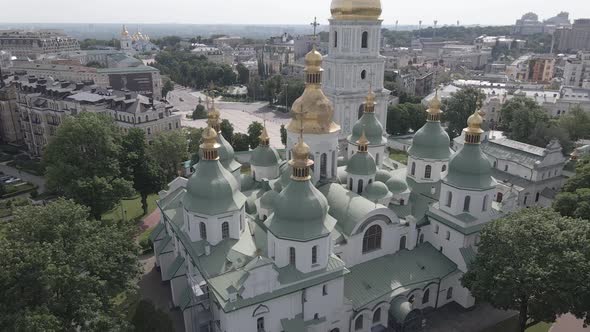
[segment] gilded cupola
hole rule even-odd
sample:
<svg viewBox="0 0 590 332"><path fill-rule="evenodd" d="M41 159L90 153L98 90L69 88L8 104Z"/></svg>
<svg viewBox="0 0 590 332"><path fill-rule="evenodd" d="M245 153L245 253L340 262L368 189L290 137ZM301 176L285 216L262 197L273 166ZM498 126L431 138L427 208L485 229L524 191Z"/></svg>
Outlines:
<svg viewBox="0 0 590 332"><path fill-rule="evenodd" d="M332 19L339 20L378 20L382 13L381 0L333 0L331 6Z"/></svg>
<svg viewBox="0 0 590 332"><path fill-rule="evenodd" d="M305 77L306 81L304 93L294 102L292 109L292 119L287 128L290 132L299 132L303 127L303 132L307 134L320 134L337 132L341 129L333 120L334 111L333 106L329 99L326 97L321 88L323 71L322 67L322 55L318 52L315 47L305 57Z"/></svg>
<svg viewBox="0 0 590 332"><path fill-rule="evenodd" d="M442 113L441 108L442 105L440 100L438 96L438 90L436 90L435 95L429 103L428 106L427 113L428 113L427 117L427 121L432 122L440 122L441 117Z"/></svg>
<svg viewBox="0 0 590 332"><path fill-rule="evenodd" d="M298 143L293 147L292 152L292 160L289 161L289 163L292 168L292 172L291 179L298 181L306 181L311 178L310 173L310 167L315 163L309 159L310 148L303 140L303 136L301 133Z"/></svg>
<svg viewBox="0 0 590 332"><path fill-rule="evenodd" d="M481 139L481 135L484 131L480 128L483 122L483 117L481 117L485 114L481 111L476 111L468 118L467 123L468 127L463 130L465 134L465 144L480 144Z"/></svg>

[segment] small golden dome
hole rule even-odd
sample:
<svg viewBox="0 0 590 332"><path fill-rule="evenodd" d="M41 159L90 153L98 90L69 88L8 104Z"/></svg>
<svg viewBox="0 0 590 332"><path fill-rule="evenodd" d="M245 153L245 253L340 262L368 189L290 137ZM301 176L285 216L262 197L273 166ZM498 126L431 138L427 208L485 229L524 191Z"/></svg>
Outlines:
<svg viewBox="0 0 590 332"><path fill-rule="evenodd" d="M365 130L363 129L361 136L359 138L356 143L358 144L358 152L367 152L368 150L368 146L369 142L365 134Z"/></svg>
<svg viewBox="0 0 590 332"><path fill-rule="evenodd" d="M429 109L429 112L432 113L432 111L440 111L441 109L442 104L438 96L438 90L436 90L435 95L429 103L428 105Z"/></svg>
<svg viewBox="0 0 590 332"><path fill-rule="evenodd" d="M267 132L266 126L264 126L261 134L259 137L259 141L261 145L269 146L270 138Z"/></svg>
<svg viewBox="0 0 590 332"><path fill-rule="evenodd" d="M292 148L292 160L289 161L289 164L293 167L291 178L297 181L305 181L310 179L310 167L315 163L309 159L310 148L303 140L302 132L300 133L299 142Z"/></svg>
<svg viewBox="0 0 590 332"><path fill-rule="evenodd" d="M298 142L293 148L292 153L293 151L293 160L299 160L299 161L303 160L307 160L309 155L310 149L310 147L304 142L302 138L300 138Z"/></svg>
<svg viewBox="0 0 590 332"><path fill-rule="evenodd" d="M332 0L331 9L332 19L339 20L378 20L382 13L381 0Z"/></svg>
<svg viewBox="0 0 590 332"><path fill-rule="evenodd" d="M484 132L481 128L482 122L483 124L483 119L479 111L477 111L468 118L467 123L468 125L467 132L472 133L480 134Z"/></svg>
<svg viewBox="0 0 590 332"><path fill-rule="evenodd" d="M315 67L316 70L321 70L322 60L323 62L323 57L321 53L316 50L315 46L314 46L311 51L306 54L305 59L305 64L307 68L305 68L309 71L310 67Z"/></svg>
<svg viewBox="0 0 590 332"><path fill-rule="evenodd" d="M369 91L365 99L365 102L368 104L374 104L376 99L376 96L372 89L372 87L369 87Z"/></svg>
<svg viewBox="0 0 590 332"><path fill-rule="evenodd" d="M216 130L209 126L204 129L202 136L202 143L199 148L203 151L203 158L206 160L218 160L218 149L221 145L217 143L217 134Z"/></svg>
<svg viewBox="0 0 590 332"><path fill-rule="evenodd" d="M129 33L126 27L126 25L123 25L122 29L121 36L126 37L130 36L129 35Z"/></svg>

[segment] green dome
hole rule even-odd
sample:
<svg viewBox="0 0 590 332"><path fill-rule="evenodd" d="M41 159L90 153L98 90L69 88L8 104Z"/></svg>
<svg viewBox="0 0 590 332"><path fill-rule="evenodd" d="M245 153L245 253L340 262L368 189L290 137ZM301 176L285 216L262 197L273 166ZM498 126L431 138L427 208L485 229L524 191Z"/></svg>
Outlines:
<svg viewBox="0 0 590 332"><path fill-rule="evenodd" d="M420 129L416 133L413 138L413 141L411 147L408 152L411 156L424 159L446 160L450 158L452 152L450 148L450 138L439 122L431 122L429 121Z"/></svg>
<svg viewBox="0 0 590 332"><path fill-rule="evenodd" d="M234 150L230 143L220 134L217 137L217 142L221 145L218 149L219 160L223 166L231 172L233 172L241 167L241 164L234 160L235 153Z"/></svg>
<svg viewBox="0 0 590 332"><path fill-rule="evenodd" d="M256 184L256 183L251 175L241 174L240 178L241 180L241 190L246 191L253 189L253 188Z"/></svg>
<svg viewBox="0 0 590 332"><path fill-rule="evenodd" d="M279 195L276 191L272 190L268 191L262 195L260 202L261 206L268 209L269 208L273 208L277 199Z"/></svg>
<svg viewBox="0 0 590 332"><path fill-rule="evenodd" d="M465 189L486 190L494 187L495 183L492 177L492 167L490 162L481 150L480 144L465 144L461 150L451 157L449 164L447 177L444 180L444 182L454 187Z"/></svg>
<svg viewBox="0 0 590 332"><path fill-rule="evenodd" d="M374 113L363 113L363 114L353 127L352 134L347 138L350 143L356 144L362 134L363 129L368 141L370 142L369 145L374 145L385 144L386 140L383 136L384 130L382 125L376 117Z"/></svg>
<svg viewBox="0 0 590 332"><path fill-rule="evenodd" d="M285 188L291 181L291 176L293 171L291 165L290 166L288 162L281 166L281 168L282 168L280 177L279 178L278 183L280 183L281 187L281 188ZM313 178L313 169L310 170L310 174Z"/></svg>
<svg viewBox="0 0 590 332"><path fill-rule="evenodd" d="M405 180L406 179L400 179L395 177L391 177L386 183L386 184L388 188L393 194L397 194L405 192L408 188L407 184Z"/></svg>
<svg viewBox="0 0 590 332"><path fill-rule="evenodd" d="M324 195L317 189L313 185L310 181L291 181L275 199L275 204L274 213L269 217L265 223L270 231L277 237L298 241L306 241L329 235L336 222L332 217L328 215L328 202Z"/></svg>
<svg viewBox="0 0 590 332"><path fill-rule="evenodd" d="M379 169L376 173L376 175L375 180L378 181L385 183L393 176L392 173L383 169Z"/></svg>
<svg viewBox="0 0 590 332"><path fill-rule="evenodd" d="M347 164L346 168L346 172L350 174L357 175L372 175L376 174L377 169L376 167L376 163L373 157L368 153L361 153L357 152L350 158Z"/></svg>
<svg viewBox="0 0 590 332"><path fill-rule="evenodd" d="M373 202L378 201L390 195L388 188L383 182L375 181L368 184L362 194L362 196Z"/></svg>
<svg viewBox="0 0 590 332"><path fill-rule="evenodd" d="M226 212L238 210L242 208L246 201L246 196L239 191L239 186L235 178L217 160L201 160L195 167L195 171L188 181L186 188L187 192L183 200L183 204L187 210L198 213L208 215L216 215Z"/></svg>
<svg viewBox="0 0 590 332"><path fill-rule="evenodd" d="M267 167L272 166L276 166L280 163L281 159L277 151L273 147L259 145L252 151L250 163L252 166Z"/></svg>

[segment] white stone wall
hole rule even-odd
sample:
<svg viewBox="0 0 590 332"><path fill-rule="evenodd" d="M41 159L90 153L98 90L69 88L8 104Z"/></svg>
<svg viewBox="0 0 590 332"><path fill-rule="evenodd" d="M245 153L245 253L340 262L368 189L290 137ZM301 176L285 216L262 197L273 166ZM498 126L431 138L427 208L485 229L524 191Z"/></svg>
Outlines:
<svg viewBox="0 0 590 332"><path fill-rule="evenodd" d="M290 248L295 248L295 266L300 272L307 273L321 269L326 267L328 262L328 258L332 250L332 238L329 236L306 242L291 241L275 237L270 231L267 233L268 255L273 258L278 268L284 267L290 264ZM312 248L317 246L317 263L312 264Z"/></svg>
<svg viewBox="0 0 590 332"><path fill-rule="evenodd" d="M207 241L212 245L218 244L222 239L222 225L224 222L228 222L229 228L229 238L235 239L239 239L241 234L244 232L246 226L245 213L245 209L243 208L239 210L214 216L199 215L190 211L184 210L184 224L183 229L188 235L192 241L198 241L202 240L200 232L200 223L204 223L206 226L206 233Z"/></svg>
<svg viewBox="0 0 590 332"><path fill-rule="evenodd" d="M422 159L414 157L410 155L408 156L407 171L407 176L419 183L435 183L439 181L447 175L448 171L448 164L449 160L434 160ZM426 169L427 165L431 167L431 174L429 179L425 177L426 173ZM412 166L414 162L416 166L412 174L413 166Z"/></svg>
<svg viewBox="0 0 590 332"><path fill-rule="evenodd" d="M489 213L492 207L492 203L495 193L495 188L490 189L483 191L473 191L461 190L444 183L441 185L440 202L440 209L445 212L452 215L459 215L464 213L468 213L479 220L484 220L489 217ZM469 197L468 210L464 210L465 206L466 197ZM450 206L448 205L449 201L449 197L451 197L450 202Z"/></svg>
<svg viewBox="0 0 590 332"><path fill-rule="evenodd" d="M260 181L265 178L270 180L278 178L280 174L279 173L279 168L278 164L274 166L257 166L251 165L251 175L254 179L256 181Z"/></svg>
<svg viewBox="0 0 590 332"><path fill-rule="evenodd" d="M321 156L325 154L326 158L325 157L326 164L325 169L327 178L335 178L337 174L338 142L338 132L333 133L321 134L304 134L303 137L304 142L310 147L310 157L314 160L313 171L313 183L317 182L321 178L322 160ZM299 133L288 131L287 134L287 160L291 160L291 152L293 148L297 143L299 139Z"/></svg>
<svg viewBox="0 0 590 332"><path fill-rule="evenodd" d="M369 183L374 181L375 179L375 175L368 175L362 176L360 175L348 174L347 180L347 184L346 184L348 189L360 195L361 194L363 193Z"/></svg>

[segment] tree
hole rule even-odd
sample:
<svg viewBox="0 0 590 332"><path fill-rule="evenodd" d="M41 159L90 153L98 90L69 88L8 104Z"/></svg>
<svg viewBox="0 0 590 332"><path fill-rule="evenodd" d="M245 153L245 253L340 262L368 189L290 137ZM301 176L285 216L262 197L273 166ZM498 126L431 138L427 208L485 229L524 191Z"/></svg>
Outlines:
<svg viewBox="0 0 590 332"><path fill-rule="evenodd" d="M557 196L552 207L562 215L590 220L590 157L587 157L578 161L577 162L575 175L568 179L561 191Z"/></svg>
<svg viewBox="0 0 590 332"><path fill-rule="evenodd" d="M286 128L284 124L282 124L280 128L281 143L285 146L287 145L287 132Z"/></svg>
<svg viewBox="0 0 590 332"><path fill-rule="evenodd" d="M192 114L192 118L193 120L202 119L206 119L208 116L208 114L205 108L202 104L198 104Z"/></svg>
<svg viewBox="0 0 590 332"><path fill-rule="evenodd" d="M168 331L172 331L174 330L172 322L166 313L159 309L155 308L152 302L144 299L139 302L132 320L135 331L157 332Z"/></svg>
<svg viewBox="0 0 590 332"><path fill-rule="evenodd" d="M60 194L90 208L92 214L97 220L101 219L102 214L112 209L124 197L128 197L133 193L132 184L121 177L119 161L121 150L121 139L120 132L111 119L104 115L84 112L74 117L67 117L58 129L56 134L47 146L44 155L47 183L49 190Z"/></svg>
<svg viewBox="0 0 590 332"><path fill-rule="evenodd" d="M171 80L169 80L169 79L164 82L162 89L162 96L163 98L167 98L168 93L174 90L174 85Z"/></svg>
<svg viewBox="0 0 590 332"><path fill-rule="evenodd" d="M250 142L249 136L245 134L241 133L235 133L232 138L232 146L236 152L241 151L247 151L249 150Z"/></svg>
<svg viewBox="0 0 590 332"><path fill-rule="evenodd" d="M255 121L248 126L248 130L249 144L251 149L255 149L259 144L259 138L261 134L263 129L263 125L259 122Z"/></svg>
<svg viewBox="0 0 590 332"><path fill-rule="evenodd" d="M481 240L475 260L469 265L469 269L462 279L463 286L469 289L477 300L489 302L495 307L506 310L515 310L520 312L520 331L524 332L526 327L541 321L552 322L558 315L570 312L581 318L588 317L588 305L590 298L590 287L587 282L587 277L590 272L588 242L590 238L590 224L586 221L564 217L549 209L532 208L522 210L495 221L485 226L481 234Z"/></svg>
<svg viewBox="0 0 590 332"><path fill-rule="evenodd" d="M500 124L501 128L509 132L508 137L514 140L527 143L532 135L534 130L538 124L544 124L548 122L548 117L541 107L533 99L525 97L518 96L504 103L501 109L501 119Z"/></svg>
<svg viewBox="0 0 590 332"><path fill-rule="evenodd" d="M0 331L72 331L126 330L125 317L115 305L113 297L132 288L140 271L137 256L138 248L133 238L134 226L121 223L96 222L90 218L89 209L70 200L61 198L45 206L29 206L16 209L13 220L5 225L5 236L0 243L1 268L0 278Z"/></svg>
<svg viewBox="0 0 590 332"><path fill-rule="evenodd" d="M250 81L250 72L242 63L238 63L238 66L237 64L236 69L238 73L238 82L245 85L249 83Z"/></svg>
<svg viewBox="0 0 590 332"><path fill-rule="evenodd" d="M184 134L179 131L167 131L157 134L148 149L148 152L159 167L161 172L164 176L164 180L168 182L174 179L178 174L181 164L188 159L188 147L187 140Z"/></svg>
<svg viewBox="0 0 590 332"><path fill-rule="evenodd" d="M222 135L227 141L231 143L234 131L234 128L232 124L227 119L223 119L220 124L220 130Z"/></svg>
<svg viewBox="0 0 590 332"><path fill-rule="evenodd" d="M458 91L448 99L444 100L443 105L443 119L447 124L447 130L452 139L455 137L460 136L462 131L466 126L468 117L472 115L476 109L477 109L481 106L481 102L485 99L485 94L480 89L472 87L467 87Z"/></svg>
<svg viewBox="0 0 590 332"><path fill-rule="evenodd" d="M571 110L568 114L562 115L559 119L559 126L565 130L573 141L590 137L590 115L587 113L578 105Z"/></svg>
<svg viewBox="0 0 590 332"><path fill-rule="evenodd" d="M154 160L147 155L147 146L143 130L136 128L132 128L124 138L122 144L123 152L121 160L122 173L128 181L132 181L134 189L140 194L144 216L148 213L147 197L151 194L156 193L164 187L164 183L158 167Z"/></svg>
<svg viewBox="0 0 590 332"><path fill-rule="evenodd" d="M287 106L291 107L297 98L298 98L302 95L305 88L305 84L304 84L303 80L291 80L281 85L279 93L277 97L277 104L281 105L285 105L285 102L287 102Z"/></svg>
<svg viewBox="0 0 590 332"><path fill-rule="evenodd" d="M406 134L410 129L417 132L425 123L427 114L424 107L420 104L406 103L390 106L389 105L386 130L389 134L396 135L401 135Z"/></svg>

